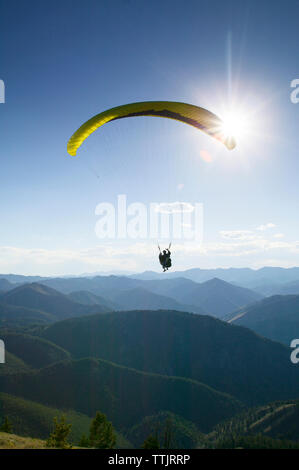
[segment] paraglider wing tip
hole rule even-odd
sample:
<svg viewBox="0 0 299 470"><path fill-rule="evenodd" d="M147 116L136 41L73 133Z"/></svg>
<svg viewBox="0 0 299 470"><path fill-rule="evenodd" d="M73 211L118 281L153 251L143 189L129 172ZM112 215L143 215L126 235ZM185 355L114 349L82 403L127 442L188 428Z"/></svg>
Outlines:
<svg viewBox="0 0 299 470"><path fill-rule="evenodd" d="M72 149L69 145L68 143L67 150L68 154L72 156L76 156L76 150Z"/></svg>
<svg viewBox="0 0 299 470"><path fill-rule="evenodd" d="M236 142L235 138L231 137L230 137L226 139L225 144L228 149L229 150L233 150L236 146Z"/></svg>

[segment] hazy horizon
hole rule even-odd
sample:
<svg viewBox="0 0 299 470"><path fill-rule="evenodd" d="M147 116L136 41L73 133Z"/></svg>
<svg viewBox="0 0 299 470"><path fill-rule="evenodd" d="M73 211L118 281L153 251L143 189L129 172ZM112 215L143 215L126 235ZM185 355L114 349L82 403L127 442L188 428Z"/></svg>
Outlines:
<svg viewBox="0 0 299 470"><path fill-rule="evenodd" d="M149 273L162 274L166 278L173 273L183 273L187 271L196 270L208 271L221 270L227 271L232 269L239 270L249 269L249 270L257 272L266 268L281 269L286 270L299 269L299 266L284 267L282 266L264 266L256 268L252 268L248 266L238 267L233 266L225 267L217 266L219 267L204 268L196 266L180 270L179 269L170 271L164 274L160 269L154 269L139 271L114 270L106 271L82 272L78 274L67 273L46 275L42 275L38 272L29 273L19 272L1 272L0 276L9 276L14 275L18 276L35 277L50 277L48 278L63 277L65 278L70 277L82 277L105 276L131 276Z"/></svg>

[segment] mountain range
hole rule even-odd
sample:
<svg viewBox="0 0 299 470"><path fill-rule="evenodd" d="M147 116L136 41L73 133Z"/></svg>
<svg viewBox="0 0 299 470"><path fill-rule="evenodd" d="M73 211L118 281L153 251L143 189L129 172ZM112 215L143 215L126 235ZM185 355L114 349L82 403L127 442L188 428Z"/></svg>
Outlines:
<svg viewBox="0 0 299 470"><path fill-rule="evenodd" d="M0 419L6 406L17 424L17 413L25 419L32 419L31 427L20 421L18 429L40 437L50 425L49 417L57 410L68 410L79 425L76 435L84 429L97 410L104 412L116 428L123 446L140 445L150 430L159 425L162 429L170 418L183 446L196 446L211 435L203 437L202 433L211 433L229 440L229 423L217 434L217 426L230 422L239 429L252 418L250 426L269 437L278 438L280 428L287 435L286 427L296 421L296 404L299 397L299 368L290 361L290 341L299 336L299 295L274 295L266 298L258 291L216 278L199 282L179 276L147 279L124 276L98 276L91 278L39 278L29 282L10 276L10 280L0 277L0 338L4 340L6 349L6 363L0 365ZM283 289L296 288L295 280L280 283L274 280L261 279L265 286ZM269 433L269 412L274 419L277 432ZM262 412L269 406L269 402L275 402L270 411ZM259 416L265 422L265 426L259 426ZM291 438L299 431L294 428Z"/></svg>
<svg viewBox="0 0 299 470"><path fill-rule="evenodd" d="M134 274L130 277L137 279L149 280L182 277L192 280L195 282L204 282L216 277L227 282L234 283L241 286L253 289L259 285L267 284L281 284L299 280L299 267L288 268L276 267L264 267L259 269L243 268L225 268L207 269L195 268L179 271L163 273L159 273L152 271L148 271L138 274Z"/></svg>
<svg viewBox="0 0 299 470"><path fill-rule="evenodd" d="M261 295L251 290L233 285L218 279L213 279L201 284L181 278L159 281L143 281L131 279L124 277L109 276L90 279L68 279L60 278L43 281L43 284L37 283L26 283L0 294L0 303L16 307L20 306L46 313L52 315L52 320L56 320L93 313L115 310L142 309L172 309L202 314L206 313L218 317L222 317L238 308L261 299ZM76 287L81 290L74 291Z"/></svg>
<svg viewBox="0 0 299 470"><path fill-rule="evenodd" d="M98 358L142 371L151 373L188 378L205 384L219 391L227 393L248 404L257 404L272 400L297 397L299 382L299 370L290 362L290 350L285 346L261 337L246 328L232 325L208 316L166 310L152 311L135 311L127 312L116 312L71 319L41 328L40 336L56 344L69 352L75 360L90 357Z"/></svg>
<svg viewBox="0 0 299 470"><path fill-rule="evenodd" d="M216 278L223 280L230 283L255 290L261 288L268 286L281 286L281 285L299 281L299 267L286 268L278 267L263 267L259 269L243 268L224 268L208 269L194 268L181 271L172 271L165 273L150 271L139 273L130 274L129 272L121 272L115 270L114 277L126 277L131 279L150 280L159 280L181 278L192 280L201 283ZM0 274L0 279L6 279L12 284L29 282L30 283L34 282L53 281L54 278L38 276L27 276L12 274ZM102 273L86 273L79 276L63 276L64 279L78 279L82 284L82 279L92 279L98 277L111 277L112 273L108 274ZM75 290L80 290L77 283ZM278 292L272 292L269 294L280 293Z"/></svg>

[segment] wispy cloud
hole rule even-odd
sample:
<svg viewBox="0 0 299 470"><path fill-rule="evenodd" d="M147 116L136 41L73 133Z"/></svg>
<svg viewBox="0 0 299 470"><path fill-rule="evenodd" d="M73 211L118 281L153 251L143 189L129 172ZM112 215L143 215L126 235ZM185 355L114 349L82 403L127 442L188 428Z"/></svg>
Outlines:
<svg viewBox="0 0 299 470"><path fill-rule="evenodd" d="M157 256L158 252L156 244L152 241L146 242L107 241L107 242L83 249L68 249L52 250L41 248L26 248L10 246L0 246L0 272L4 273L13 272L23 274L57 275L68 274L77 274L85 272L123 270L130 271L135 271L158 268ZM267 235L266 231L248 230L221 230L219 241L199 243L192 240L175 244L173 252L174 260L174 266L179 266L183 269L191 265L196 266L205 259L208 264L212 260L219 260L219 265L230 263L233 258L240 258L240 262L252 267L259 259L265 266L268 261L279 266L277 258L281 259L281 265L289 259L294 264L299 255L299 240L291 241L284 240L284 234L278 233Z"/></svg>
<svg viewBox="0 0 299 470"><path fill-rule="evenodd" d="M182 202L176 201L178 202L168 203L161 203L156 205L155 211L164 214L184 213L189 212L193 212L194 210L194 205L191 204L186 202Z"/></svg>
<svg viewBox="0 0 299 470"><path fill-rule="evenodd" d="M116 269L135 270L137 269L141 259L150 259L157 250L153 244L141 243L137 243L129 246L114 246L109 244L101 245L92 248L77 250L58 250L36 249L22 248L10 246L4 246L0 247L0 272L5 273L11 272L47 275L62 274L70 272L80 272L92 270L101 270Z"/></svg>
<svg viewBox="0 0 299 470"><path fill-rule="evenodd" d="M239 240L247 240L254 239L256 236L253 231L247 230L239 230L223 231L223 230L219 232L222 238L228 239Z"/></svg>
<svg viewBox="0 0 299 470"><path fill-rule="evenodd" d="M245 256L256 253L262 253L269 252L273 250L278 250L287 252L295 254L299 254L299 242L297 241L292 242L278 241L273 241L263 238L255 238L257 239L248 240L244 241L240 240L224 243L208 243L204 245L205 249L204 250L206 254L215 254L215 253L219 256L224 256L228 255L233 256Z"/></svg>
<svg viewBox="0 0 299 470"><path fill-rule="evenodd" d="M273 237L278 239L283 238L284 238L285 235L282 233L277 233L273 235Z"/></svg>
<svg viewBox="0 0 299 470"><path fill-rule="evenodd" d="M263 224L257 227L256 230L261 231L266 231L268 229L275 228L276 226L275 224L271 223L265 223L267 224Z"/></svg>

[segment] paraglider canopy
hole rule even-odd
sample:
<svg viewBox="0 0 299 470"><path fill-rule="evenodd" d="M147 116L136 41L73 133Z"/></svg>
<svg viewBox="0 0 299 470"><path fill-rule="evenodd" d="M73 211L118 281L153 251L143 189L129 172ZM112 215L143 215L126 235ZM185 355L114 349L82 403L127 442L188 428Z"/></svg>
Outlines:
<svg viewBox="0 0 299 470"><path fill-rule="evenodd" d="M233 149L236 145L235 139L231 136L226 134L224 131L223 121L218 116L203 108L193 105L179 102L159 101L150 101L146 102L132 103L112 108L94 116L82 125L72 136L68 141L67 150L70 155L75 156L78 149L87 137L97 129L106 123L115 120L128 117L145 116L154 116L167 118L177 120L193 126L214 138L220 141L229 149Z"/></svg>

